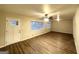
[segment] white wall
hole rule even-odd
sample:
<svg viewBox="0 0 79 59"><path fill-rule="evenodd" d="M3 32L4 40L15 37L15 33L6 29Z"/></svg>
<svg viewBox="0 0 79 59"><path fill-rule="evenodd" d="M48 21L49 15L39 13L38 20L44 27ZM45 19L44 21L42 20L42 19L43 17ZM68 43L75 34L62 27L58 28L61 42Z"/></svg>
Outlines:
<svg viewBox="0 0 79 59"><path fill-rule="evenodd" d="M75 42L77 53L79 53L79 7L76 12L75 16L73 20L73 34Z"/></svg>
<svg viewBox="0 0 79 59"><path fill-rule="evenodd" d="M67 33L72 34L73 32L73 21L71 20L62 20L60 19L59 23L57 20L53 20L52 23L52 31L60 32L63 33Z"/></svg>
<svg viewBox="0 0 79 59"><path fill-rule="evenodd" d="M4 17L5 19L4 14L1 10L0 12L0 47L4 46L5 44L5 20Z"/></svg>

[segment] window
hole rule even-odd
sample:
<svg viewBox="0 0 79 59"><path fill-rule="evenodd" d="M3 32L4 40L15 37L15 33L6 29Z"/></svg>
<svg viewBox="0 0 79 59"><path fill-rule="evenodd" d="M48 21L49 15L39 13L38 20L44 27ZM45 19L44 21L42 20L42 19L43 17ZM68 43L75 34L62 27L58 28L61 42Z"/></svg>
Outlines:
<svg viewBox="0 0 79 59"><path fill-rule="evenodd" d="M43 26L43 22L35 21L30 22L32 23L31 27L32 25L32 30L38 30L42 28Z"/></svg>

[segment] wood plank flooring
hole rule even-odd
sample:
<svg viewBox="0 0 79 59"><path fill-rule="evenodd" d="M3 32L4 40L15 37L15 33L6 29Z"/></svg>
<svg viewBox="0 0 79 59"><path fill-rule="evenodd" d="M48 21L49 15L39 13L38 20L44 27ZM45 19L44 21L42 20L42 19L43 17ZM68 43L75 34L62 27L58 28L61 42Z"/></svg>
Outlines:
<svg viewBox="0 0 79 59"><path fill-rule="evenodd" d="M71 34L67 34L55 32L50 32L48 33L47 33L43 35L38 36L34 38L30 39L20 42L10 45L4 48L1 49L4 50L4 49L10 53L11 54L76 54L76 50L73 37Z"/></svg>

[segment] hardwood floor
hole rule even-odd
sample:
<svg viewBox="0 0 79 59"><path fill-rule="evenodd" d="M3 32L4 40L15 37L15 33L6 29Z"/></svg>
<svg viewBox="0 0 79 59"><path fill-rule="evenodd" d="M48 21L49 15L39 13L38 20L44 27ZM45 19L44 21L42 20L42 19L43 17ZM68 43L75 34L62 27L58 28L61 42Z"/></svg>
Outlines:
<svg viewBox="0 0 79 59"><path fill-rule="evenodd" d="M76 51L73 37L71 34L67 34L55 32L50 32L48 33L47 33L43 35L41 35L37 37L30 39L17 43L10 45L4 48L1 49L4 50L4 49L10 53L11 54L76 54Z"/></svg>

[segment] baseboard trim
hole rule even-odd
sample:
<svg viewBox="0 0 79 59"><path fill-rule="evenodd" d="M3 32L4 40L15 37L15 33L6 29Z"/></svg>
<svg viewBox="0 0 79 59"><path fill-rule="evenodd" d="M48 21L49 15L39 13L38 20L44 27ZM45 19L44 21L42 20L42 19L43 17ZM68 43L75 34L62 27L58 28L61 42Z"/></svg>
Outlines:
<svg viewBox="0 0 79 59"><path fill-rule="evenodd" d="M54 32L66 34L71 34L69 33L61 32L53 31L51 32ZM73 35L72 33L71 35Z"/></svg>

